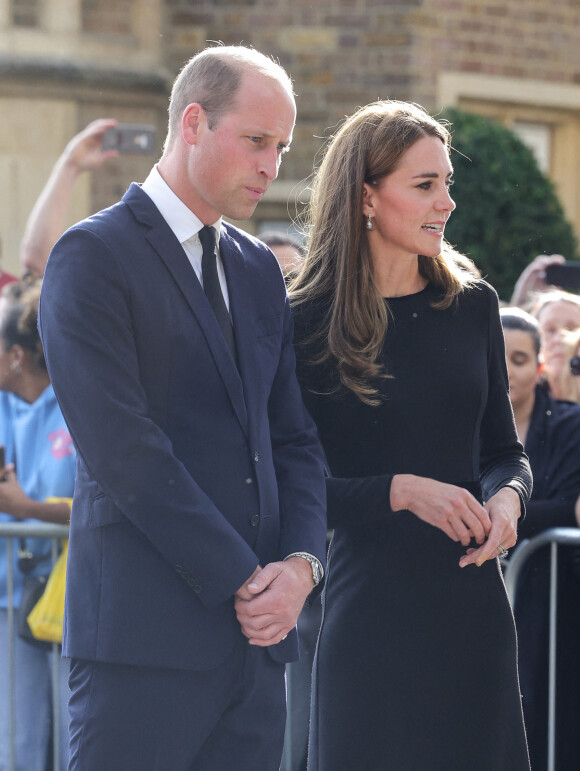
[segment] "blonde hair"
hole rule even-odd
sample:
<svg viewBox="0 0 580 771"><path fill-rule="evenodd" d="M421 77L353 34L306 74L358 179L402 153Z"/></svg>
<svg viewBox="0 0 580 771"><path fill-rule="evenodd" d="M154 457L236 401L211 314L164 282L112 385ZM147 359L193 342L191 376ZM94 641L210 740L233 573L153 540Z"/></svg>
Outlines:
<svg viewBox="0 0 580 771"><path fill-rule="evenodd" d="M529 311L538 321L542 310L549 305L561 302L566 302L572 304L580 309L580 296L560 289L551 289L546 291L536 293L530 305Z"/></svg>
<svg viewBox="0 0 580 771"><path fill-rule="evenodd" d="M415 142L426 136L438 137L449 153L452 138L447 127L430 116L417 104L388 100L375 102L361 108L345 121L327 146L326 153L314 177L306 224L308 232L307 255L300 272L289 288L293 307L311 300L322 299L329 306L323 324L307 343L314 343L319 351L310 362L315 365L331 360L335 362L341 384L353 392L365 403L378 404L378 391L372 381L388 375L378 360L388 326L388 309L375 284L367 235L363 223L363 184L376 184L395 170L402 156ZM444 242L442 253L433 259L419 255L419 272L441 291L441 298L434 306L441 309L448 308L463 289L472 283L478 274L472 262Z"/></svg>

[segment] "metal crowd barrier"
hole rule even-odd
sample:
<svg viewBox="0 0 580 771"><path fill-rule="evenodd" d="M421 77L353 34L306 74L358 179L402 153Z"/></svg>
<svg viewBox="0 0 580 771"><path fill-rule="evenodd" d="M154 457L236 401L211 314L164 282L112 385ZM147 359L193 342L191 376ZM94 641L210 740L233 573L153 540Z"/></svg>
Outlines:
<svg viewBox="0 0 580 771"><path fill-rule="evenodd" d="M15 768L15 752L14 748L15 732L14 703L15 694L14 663L14 645L13 641L15 618L13 599L14 582L13 569L14 541L20 538L46 538L52 540L52 565L57 561L59 544L62 539L68 537L69 531L69 526L45 523L0 523L0 541L6 539L7 575L7 586L8 604L7 611L8 633L9 677L10 718L10 770ZM60 723L59 674L60 646L55 642L52 646L53 742L53 769L60 769L60 751L59 728Z"/></svg>
<svg viewBox="0 0 580 771"><path fill-rule="evenodd" d="M522 541L513 552L504 570L504 575L507 591L513 608L517 594L518 579L523 568L529 557L540 548L550 545L549 627L548 714L548 771L555 771L556 747L556 678L557 656L556 652L557 632L557 585L558 545L580 547L580 530L576 528L566 528L561 527L549 529L529 539Z"/></svg>

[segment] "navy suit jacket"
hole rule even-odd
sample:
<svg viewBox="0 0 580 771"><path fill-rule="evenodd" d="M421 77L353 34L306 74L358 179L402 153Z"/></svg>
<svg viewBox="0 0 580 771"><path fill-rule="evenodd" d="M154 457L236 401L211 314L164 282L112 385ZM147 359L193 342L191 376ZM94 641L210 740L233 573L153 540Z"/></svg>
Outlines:
<svg viewBox="0 0 580 771"><path fill-rule="evenodd" d="M215 667L226 658L241 635L232 596L256 568L300 550L314 553L324 564L326 532L323 460L314 425L303 406L295 375L291 317L281 272L271 252L259 241L226 223L221 229L220 250L227 279L239 364L238 371L202 288L180 244L149 197L134 184L120 203L74 226L59 240L49 259L42 291L39 322L51 380L78 452L77 478L71 523L63 649L65 655L90 660L202 670ZM297 658L296 632L269 651L280 662Z"/></svg>

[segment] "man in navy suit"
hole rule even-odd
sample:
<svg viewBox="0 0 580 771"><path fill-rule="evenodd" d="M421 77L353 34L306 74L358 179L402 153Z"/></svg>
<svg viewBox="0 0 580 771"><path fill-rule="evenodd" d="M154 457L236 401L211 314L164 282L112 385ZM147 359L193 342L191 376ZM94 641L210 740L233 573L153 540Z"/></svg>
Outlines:
<svg viewBox="0 0 580 771"><path fill-rule="evenodd" d="M201 52L186 65L175 82L170 101L168 134L162 158L141 187L133 183L121 202L71 228L55 246L46 269L39 321L51 379L78 452L77 480L71 522L63 651L71 660L71 770L267 771L279 767L285 719L284 663L297 658L296 621L305 600L322 576L326 533L323 461L314 426L303 406L295 376L291 318L281 271L268 247L220 218L248 218L274 178L292 137L296 111L291 84L284 70L264 55L244 47L214 47Z"/></svg>

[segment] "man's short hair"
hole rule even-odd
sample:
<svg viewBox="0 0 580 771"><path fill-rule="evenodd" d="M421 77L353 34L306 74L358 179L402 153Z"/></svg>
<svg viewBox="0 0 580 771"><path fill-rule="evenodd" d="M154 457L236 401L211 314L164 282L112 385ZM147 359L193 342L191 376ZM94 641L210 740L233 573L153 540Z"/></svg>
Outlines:
<svg viewBox="0 0 580 771"><path fill-rule="evenodd" d="M254 49L241 46L214 46L205 49L191 58L184 66L174 82L168 110L169 116L168 133L165 146L170 145L178 134L181 117L188 104L198 103L202 106L207 116L209 128L213 129L221 117L232 105L239 90L244 72L252 70L277 81L293 95L293 91L291 79L282 66L267 56Z"/></svg>

